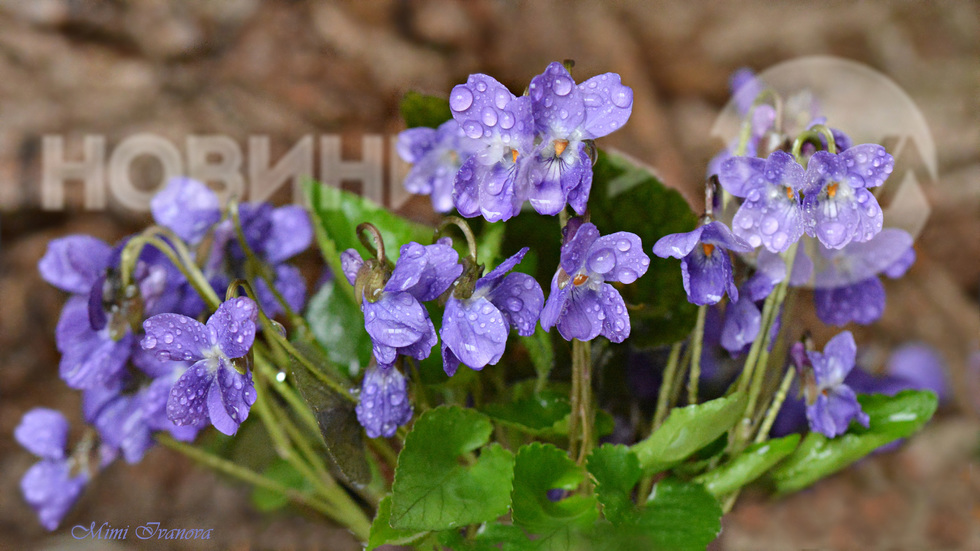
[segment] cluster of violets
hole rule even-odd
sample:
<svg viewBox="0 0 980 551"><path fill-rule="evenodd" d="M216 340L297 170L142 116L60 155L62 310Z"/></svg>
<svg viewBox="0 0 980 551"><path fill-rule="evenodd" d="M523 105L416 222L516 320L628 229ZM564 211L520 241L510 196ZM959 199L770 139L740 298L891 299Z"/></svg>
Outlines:
<svg viewBox="0 0 980 551"><path fill-rule="evenodd" d="M367 369L356 415L370 437L391 436L413 416L404 377L395 365L400 355L423 361L440 339L444 371L451 377L461 364L476 370L498 363L505 351L508 334L514 328L520 336L532 336L539 321L544 331L556 327L564 339L591 340L601 335L614 342L622 342L630 333L630 322L623 298L610 282L631 283L645 273L650 263L637 236L624 231L601 237L595 225L575 218L566 226L560 266L553 279L548 300L534 277L513 271L529 249L524 248L484 275L484 267L470 258L461 260L447 237L429 246L413 242L403 245L393 267L383 255L365 260L352 248L342 254L343 271L349 283L355 287L364 314L365 328L371 339L375 363ZM442 299L445 305L439 336L423 303Z"/></svg>
<svg viewBox="0 0 980 551"><path fill-rule="evenodd" d="M633 92L615 73L605 73L576 84L563 64L555 62L530 81L526 95L517 97L495 79L484 74L471 74L466 83L454 86L448 101L453 118L437 128L413 128L399 135L398 150L403 159L414 164L404 183L409 192L430 195L435 210L446 213L454 207L464 217L482 216L491 222L509 219L519 213L526 200L539 214L556 215L570 205L579 216L585 213L592 182L593 141L623 127L632 112Z"/></svg>
<svg viewBox="0 0 980 551"><path fill-rule="evenodd" d="M53 240L38 266L44 280L70 294L56 328L60 378L70 387L82 391L83 420L92 427L71 453L67 451L68 422L60 412L38 408L27 413L14 433L19 443L42 459L22 479L22 491L46 528L53 530L95 473L120 456L128 463L138 463L154 443L153 432L166 431L179 441L190 441L209 423L226 434L235 434L256 398L247 358L254 339L259 306L271 316L284 308L267 284L255 283L259 304L245 297L225 301L203 324L197 320L207 314L204 304L179 268L150 244L142 248L127 286L122 277L122 251L132 236L113 246L89 235L75 235ZM218 197L201 182L176 178L152 200L151 209L156 224L166 229L161 238L170 245L176 240L205 251L203 272L221 297L230 282L245 275L247 257L236 239L236 231L231 219L223 218ZM302 308L307 290L299 271L284 261L311 245L312 227L302 207L273 208L267 204L241 204L240 218L245 241L286 303L293 308Z"/></svg>
<svg viewBox="0 0 980 551"><path fill-rule="evenodd" d="M709 177L716 178L727 196L740 200L729 226L707 215L693 232L665 236L653 246L656 256L680 258L684 287L691 303L712 307L711 326L706 333L706 343L719 345L734 356L744 354L759 335L762 325L761 304L782 281L794 286L813 284L816 312L823 322L840 327L852 322L869 324L882 316L886 293L878 276L901 277L916 259L910 234L895 228L883 229L883 213L871 189L882 185L893 170L894 160L880 144L852 145L852 140L841 130L829 129L835 147L830 148L826 138L820 135L823 151L808 143L797 158L777 147L792 140L778 124L774 106L759 102L766 85L745 69L733 77L732 84L736 107L749 129L746 143L734 142L709 163ZM807 392L807 415L811 429L832 437L845 431L851 419L867 423L853 393L843 381L854 365L854 341L847 331L830 340L824 354L808 351L797 363L810 382ZM754 270L741 285L736 285L729 250L754 263ZM809 116L808 130L823 126L825 119L812 112L785 115L791 120ZM722 201L712 200L709 211L723 208ZM722 312L719 304L726 293L730 300ZM767 146L777 148L764 157ZM778 317L771 330L778 331Z"/></svg>

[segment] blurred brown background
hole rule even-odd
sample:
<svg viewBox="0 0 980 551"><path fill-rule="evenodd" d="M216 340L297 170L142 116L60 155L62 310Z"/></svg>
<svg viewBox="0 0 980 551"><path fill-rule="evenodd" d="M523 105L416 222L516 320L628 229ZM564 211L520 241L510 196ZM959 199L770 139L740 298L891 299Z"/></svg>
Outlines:
<svg viewBox="0 0 980 551"><path fill-rule="evenodd" d="M577 79L612 70L636 91L633 115L627 127L604 140L657 168L664 180L696 202L705 163L721 145L708 132L728 97L727 78L742 65L759 70L801 55L830 54L862 62L892 78L922 109L938 147L940 181L925 188L933 213L916 246L919 260L905 279L888 283L888 307L881 323L858 332L859 341L886 349L913 338L937 346L946 360L958 396L921 435L897 453L871 458L801 494L777 502L750 491L726 522L717 550L838 549L980 549L979 387L980 369L966 359L978 347L980 270L980 11L974 2L780 3L757 1L728 4L564 1L518 2L385 1L353 3L241 0L174 1L9 0L0 5L0 209L0 549L109 549L105 542L74 541L65 528L48 536L20 497L19 478L33 461L9 436L23 413L34 406L61 408L78 423L79 397L58 380L53 334L63 295L40 280L35 267L50 238L83 231L113 241L149 220L117 205L96 212L83 210L78 185L69 185L68 208L60 213L40 210L41 136L64 135L69 158L78 158L83 134L105 134L109 150L127 136L146 131L168 138L180 148L189 134L224 134L245 147L248 135L269 135L275 160L306 134L338 133L351 137L355 157L360 133L394 133L401 129L396 105L407 89L444 95L471 72L491 73L517 93L552 60L575 59ZM157 448L139 466L115 465L99 477L62 525L110 522L115 527L158 521L166 526L214 528L213 541L149 546L153 549L355 549L344 533L304 518L260 515L248 506L246 492L166 451ZM156 185L152 166L135 175ZM426 201L414 200L408 211L424 212ZM133 537L110 548L137 548Z"/></svg>

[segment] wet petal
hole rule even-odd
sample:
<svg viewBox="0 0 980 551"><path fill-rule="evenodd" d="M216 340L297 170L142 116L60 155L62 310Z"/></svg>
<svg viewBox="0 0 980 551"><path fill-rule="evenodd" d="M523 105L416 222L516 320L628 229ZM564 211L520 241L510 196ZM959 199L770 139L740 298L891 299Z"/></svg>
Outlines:
<svg viewBox="0 0 980 551"><path fill-rule="evenodd" d="M562 247L561 252L561 267L567 274L572 275L576 274L585 264L588 259L588 253L593 245L599 237L599 232L595 225L591 223L583 223L569 242Z"/></svg>
<svg viewBox="0 0 980 551"><path fill-rule="evenodd" d="M757 338L761 327L761 313L753 301L747 296L743 296L738 300L730 303L725 313L725 319L721 334L720 342L724 348L733 354L740 352Z"/></svg>
<svg viewBox="0 0 980 551"><path fill-rule="evenodd" d="M208 419L207 402L210 389L214 380L214 374L205 359L194 364L182 375L181 375L171 389L167 403L167 417L178 426L191 425L198 426L206 423Z"/></svg>
<svg viewBox="0 0 980 551"><path fill-rule="evenodd" d="M591 78L581 83L578 87L581 92L586 112L585 122L581 126L583 138L588 139L598 138L609 134L625 125L631 114L633 103L633 90L629 87L622 84L620 75L613 73L605 73Z"/></svg>
<svg viewBox="0 0 980 551"><path fill-rule="evenodd" d="M894 169L894 159L888 154L883 146L869 143L853 146L842 152L839 156L846 166L848 177L848 183L855 188L869 188L882 185Z"/></svg>
<svg viewBox="0 0 980 551"><path fill-rule="evenodd" d="M734 233L753 247L764 246L772 252L782 252L786 250L801 237L804 232L802 210L796 198L790 199L781 191L771 185L763 189L750 191L749 198L739 208L733 220ZM758 200L750 199L754 194L758 194Z"/></svg>
<svg viewBox="0 0 980 551"><path fill-rule="evenodd" d="M308 214L303 207L296 205L291 205L275 209L270 213L271 225L270 232L266 237L265 243L263 248L265 252L265 261L271 264L278 264L310 247L313 239L313 229Z"/></svg>
<svg viewBox="0 0 980 551"><path fill-rule="evenodd" d="M765 182L763 175L766 164L765 160L754 157L731 157L721 163L720 170L718 174L719 182L725 190L737 197L746 197L751 190L764 186Z"/></svg>
<svg viewBox="0 0 980 551"><path fill-rule="evenodd" d="M650 260L643 250L640 238L635 234L628 232L618 232L598 238L590 249L586 264L589 270L603 275L606 281L613 281L629 284L645 274L649 266Z"/></svg>
<svg viewBox="0 0 980 551"><path fill-rule="evenodd" d="M872 323L880 318L884 311L886 299L884 287L877 277L871 277L861 282L851 285L835 288L816 288L814 294L814 301L817 315L824 323L841 327L853 322L865 325Z"/></svg>
<svg viewBox="0 0 980 551"><path fill-rule="evenodd" d="M706 256L699 246L681 261L683 283L689 302L699 305L717 304L728 290L732 300L737 300L738 294L733 282L731 262L726 251L720 248L715 248L710 256Z"/></svg>
<svg viewBox="0 0 980 551"><path fill-rule="evenodd" d="M222 362L217 371L214 382L210 388L207 399L208 412L211 422L218 431L230 436L236 433L240 425L247 418L250 408L257 398L250 372L242 374Z"/></svg>
<svg viewBox="0 0 980 551"><path fill-rule="evenodd" d="M730 251L744 253L751 252L754 248L742 239L734 235L726 225L718 221L713 221L703 226L703 231L700 238L701 242L720 246Z"/></svg>
<svg viewBox="0 0 980 551"><path fill-rule="evenodd" d="M529 84L528 92L532 102L534 119L538 132L547 137L568 138L585 120L585 106L582 92L576 85L570 74L561 63L551 62L543 73L534 77Z"/></svg>
<svg viewBox="0 0 980 551"><path fill-rule="evenodd" d="M700 241L702 232L704 231L705 226L701 226L690 232L680 233L667 235L659 239L653 248L653 253L659 257L664 258L672 257L680 259L686 257Z"/></svg>
<svg viewBox="0 0 980 551"><path fill-rule="evenodd" d="M490 301L484 298L461 300L451 297L447 303L440 333L444 345L448 346L463 364L478 370L489 364L496 364L504 352L508 331L507 325L502 314Z"/></svg>
<svg viewBox="0 0 980 551"><path fill-rule="evenodd" d="M364 263L363 259L355 249L347 249L340 255L343 274L351 285L355 285L358 272Z"/></svg>
<svg viewBox="0 0 980 551"><path fill-rule="evenodd" d="M381 299L374 303L367 301L362 302L362 308L365 318L365 327L373 341L394 348L409 346L423 337L432 325L424 308L410 293L383 293ZM380 356L378 360L388 364L389 353L383 352L384 360Z"/></svg>
<svg viewBox="0 0 980 551"><path fill-rule="evenodd" d="M14 436L18 443L32 453L40 457L48 459L64 459L69 427L68 421L60 411L46 408L34 408L25 414L14 431Z"/></svg>
<svg viewBox="0 0 980 551"><path fill-rule="evenodd" d="M494 287L513 269L520 263L530 248L524 247L512 256L502 262L495 268L477 281L475 288L477 291L487 287Z"/></svg>
<svg viewBox="0 0 980 551"><path fill-rule="evenodd" d="M603 312L599 292L587 288L570 285L571 289L568 299L558 317L557 326L560 334L567 340L577 339L583 341L594 339L602 331L604 319L600 319L599 313Z"/></svg>
<svg viewBox="0 0 980 551"><path fill-rule="evenodd" d="M414 128L410 128L399 133L396 144L396 149L401 159L408 163L417 163L424 158L427 154L435 145L437 141L437 132L435 128L418 127Z"/></svg>
<svg viewBox="0 0 980 551"><path fill-rule="evenodd" d="M483 74L471 74L465 84L455 86L450 95L450 109L454 118L459 124L465 136L490 142L504 143L526 154L532 145L534 137L534 120L532 112L531 99L525 96L516 97L505 87L493 78Z"/></svg>
<svg viewBox="0 0 980 551"><path fill-rule="evenodd" d="M254 301L247 297L237 297L224 302L208 320L207 327L212 334L214 341L229 358L238 358L247 354L254 340L258 315L258 307Z"/></svg>
<svg viewBox="0 0 980 551"><path fill-rule="evenodd" d="M85 475L71 476L70 467L66 461L50 460L44 460L35 464L25 473L20 485L25 501L37 512L41 525L50 531L54 531L59 525L65 515L78 499L88 480Z"/></svg>
<svg viewBox="0 0 980 551"><path fill-rule="evenodd" d="M615 343L621 343L629 336L631 329L629 315L624 300L618 291L611 285L605 283L600 286L598 291L602 315L598 316L602 324L601 335Z"/></svg>
<svg viewBox="0 0 980 551"><path fill-rule="evenodd" d="M144 321L143 326L145 335L140 342L141 348L150 353L159 360L194 361L204 358L204 352L212 347L213 343L207 327L196 320L179 314L159 314Z"/></svg>
<svg viewBox="0 0 980 551"><path fill-rule="evenodd" d="M357 417L369 438L388 437L394 436L398 427L410 421L413 413L409 399L405 377L394 367L375 366L369 368L365 373L359 402L356 408Z"/></svg>
<svg viewBox="0 0 980 551"><path fill-rule="evenodd" d="M499 285L487 295L487 299L491 301L499 310L510 325L515 328L521 336L529 336L533 334L544 304L544 298L542 289L535 279L527 274L519 273L513 273L506 276Z"/></svg>
<svg viewBox="0 0 980 551"><path fill-rule="evenodd" d="M558 288L558 273L556 273L552 281L549 295L541 312L540 318L541 327L546 331L550 331L557 323L560 314L563 310L566 302L568 300L572 285L567 285L563 288Z"/></svg>

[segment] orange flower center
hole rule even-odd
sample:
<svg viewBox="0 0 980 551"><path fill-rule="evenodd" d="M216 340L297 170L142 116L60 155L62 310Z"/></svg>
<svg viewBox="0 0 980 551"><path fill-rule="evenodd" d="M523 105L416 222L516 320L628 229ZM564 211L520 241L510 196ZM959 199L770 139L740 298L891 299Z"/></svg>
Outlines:
<svg viewBox="0 0 980 551"><path fill-rule="evenodd" d="M564 151L567 147L569 143L568 140L555 140L554 142L555 152L556 156L560 156Z"/></svg>
<svg viewBox="0 0 980 551"><path fill-rule="evenodd" d="M829 198L834 198L837 192L839 186L839 182L834 182L827 186L827 194Z"/></svg>
<svg viewBox="0 0 980 551"><path fill-rule="evenodd" d="M785 192L788 199L794 199L794 194L793 189L789 187L785 187Z"/></svg>
<svg viewBox="0 0 980 551"><path fill-rule="evenodd" d="M512 161L516 163L519 153L516 149L511 149Z"/></svg>
<svg viewBox="0 0 980 551"><path fill-rule="evenodd" d="M715 245L707 243L702 243L702 248L705 255L706 256L710 256L715 248Z"/></svg>
<svg viewBox="0 0 980 551"><path fill-rule="evenodd" d="M579 274L574 277L573 281L574 285L579 286L583 284L588 280L588 276L584 274Z"/></svg>

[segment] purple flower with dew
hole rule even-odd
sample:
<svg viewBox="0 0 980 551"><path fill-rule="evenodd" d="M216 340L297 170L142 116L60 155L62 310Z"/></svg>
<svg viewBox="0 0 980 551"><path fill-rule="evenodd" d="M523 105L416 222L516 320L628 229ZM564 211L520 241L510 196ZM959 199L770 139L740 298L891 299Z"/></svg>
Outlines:
<svg viewBox="0 0 980 551"><path fill-rule="evenodd" d="M577 85L562 63L552 62L541 75L533 78L528 88L536 130L541 140L527 164L529 183L529 200L537 212L548 215L558 214L568 202L580 216L585 213L592 181L592 161L585 142L607 135L623 126L631 114L633 99L633 90L622 84L619 74L607 73L596 76Z"/></svg>
<svg viewBox="0 0 980 551"><path fill-rule="evenodd" d="M243 296L223 302L205 324L178 314L158 314L142 323L146 334L140 343L144 350L151 351L159 360L188 361L195 362L176 382L170 392L167 405L167 415L177 425L199 425L208 419L222 433L232 436L246 418L256 395L250 372L241 373L236 369L234 359L245 357L254 342L258 309L254 301Z"/></svg>
<svg viewBox="0 0 980 551"><path fill-rule="evenodd" d="M761 312L748 293L743 293L736 301L730 302L725 312L725 317L720 339L720 345L733 354L739 354L758 337L761 326Z"/></svg>
<svg viewBox="0 0 980 551"><path fill-rule="evenodd" d="M874 196L868 189L883 184L894 168L894 161L881 145L874 144L862 144L850 148L836 155L825 151L818 151L810 158L805 175L803 206L806 232L811 236L818 238L826 248L840 249L852 241L863 242L871 240L882 228L883 214Z"/></svg>
<svg viewBox="0 0 980 551"><path fill-rule="evenodd" d="M458 298L454 295L448 299L440 332L444 370L449 376L453 376L461 362L475 370L497 363L503 355L510 328L516 328L519 335L528 336L533 334L544 303L543 291L533 277L522 273L509 273L522 259L529 249L525 247L484 276L476 281L472 295L466 298Z"/></svg>
<svg viewBox="0 0 980 551"><path fill-rule="evenodd" d="M632 283L646 272L649 266L649 257L643 253L640 237L628 232L619 232L602 237L593 223L582 223L572 235L568 235L561 251L561 264L551 283L551 291L540 316L541 327L547 331L556 326L565 340L577 339L582 341L591 340L601 334L613 342L622 342L630 333L630 321L624 300L616 289L607 282Z"/></svg>
<svg viewBox="0 0 980 551"><path fill-rule="evenodd" d="M744 239L753 247L765 246L771 252L784 252L801 237L804 231L802 209L800 204L799 193L803 185L804 170L788 153L776 150L765 160L752 157L733 157L722 164L718 181L733 196L746 198L735 214L732 225L735 235Z"/></svg>
<svg viewBox="0 0 980 551"><path fill-rule="evenodd" d="M463 134L459 124L454 120L449 120L435 129L422 127L407 129L399 134L396 146L399 156L405 161L414 165L409 172L404 182L406 190L414 194L430 195L434 211L445 213L453 210L453 185L456 174L463 163L476 149L479 143Z"/></svg>
<svg viewBox="0 0 980 551"><path fill-rule="evenodd" d="M825 346L823 353L812 351L806 353L810 365L804 367L803 377L806 406L806 416L811 429L831 438L844 433L852 420L856 420L865 427L869 426L870 418L861 409L853 389L843 382L853 368L856 354L856 347L852 334L847 330L832 338Z"/></svg>
<svg viewBox="0 0 980 551"><path fill-rule="evenodd" d="M358 420L370 438L387 437L394 436L398 427L407 423L412 418L413 410L409 400L405 377L394 366L370 366L365 373L359 402L355 409Z"/></svg>
<svg viewBox="0 0 980 551"><path fill-rule="evenodd" d="M399 257L389 278L382 286L364 289L361 305L365 318L365 328L371 338L374 355L378 363L384 366L391 366L399 353L421 360L427 358L437 341L435 329L428 313L421 303L435 299L444 293L462 273L463 268L458 261L458 253L453 249L449 238L444 238L432 245L424 246L414 242L401 246ZM343 252L341 257L344 273L351 285L355 285L362 268L369 269L354 248Z"/></svg>
<svg viewBox="0 0 980 551"><path fill-rule="evenodd" d="M526 186L518 182L525 162L533 151L535 130L530 97L515 97L508 89L491 77L483 74L469 75L467 82L453 87L449 101L451 112L466 137L478 141L480 145L471 157L465 160L456 175L453 187L453 201L459 213L467 218L481 215L489 221L505 220L517 214L529 191Z"/></svg>
<svg viewBox="0 0 980 551"><path fill-rule="evenodd" d="M732 300L738 300L738 291L734 283L731 260L727 251L747 253L753 249L750 245L735 235L721 222L712 221L697 228L691 232L667 235L659 240L653 247L653 254L663 258L672 257L681 259L681 266L684 288L691 303L700 305L717 304L727 292Z"/></svg>
<svg viewBox="0 0 980 551"><path fill-rule="evenodd" d="M41 458L24 475L21 481L21 489L25 499L37 514L40 522L47 530L52 531L56 529L65 515L79 497L90 477L87 472L73 473L74 461L65 454L69 427L66 419L59 411L43 408L36 408L26 413L14 431L14 437L24 448Z"/></svg>

